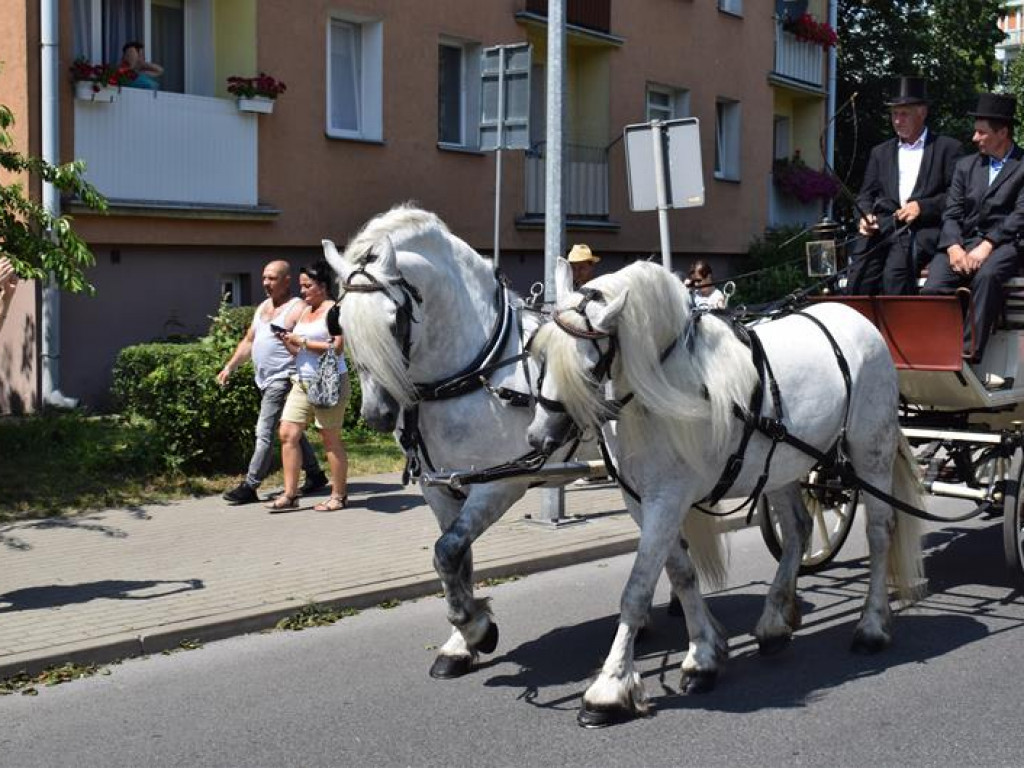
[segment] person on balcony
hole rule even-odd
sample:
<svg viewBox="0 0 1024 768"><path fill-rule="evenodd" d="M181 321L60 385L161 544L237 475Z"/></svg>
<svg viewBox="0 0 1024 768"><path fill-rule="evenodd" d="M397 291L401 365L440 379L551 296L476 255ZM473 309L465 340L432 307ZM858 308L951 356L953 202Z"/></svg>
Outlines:
<svg viewBox="0 0 1024 768"><path fill-rule="evenodd" d="M135 41L127 43L123 46L120 66L135 72L135 78L125 85L129 87L153 90L159 90L159 83L157 79L163 75L163 66L145 60L143 44Z"/></svg>
<svg viewBox="0 0 1024 768"><path fill-rule="evenodd" d="M955 163L963 152L960 141L933 133L926 126L928 111L926 83L922 78L905 76L899 79L897 94L887 103L896 137L879 144L871 150L861 190L857 198L860 238L852 251L847 293L854 295L916 295L918 274L936 252L943 210Z"/></svg>
<svg viewBox="0 0 1024 768"><path fill-rule="evenodd" d="M975 110L967 114L975 118L972 141L978 146L978 153L961 159L956 165L943 216L939 249L929 266L928 278L921 292L927 294L948 294L963 286L970 286L973 311L964 329L965 351L971 354L972 362L980 362L992 328L1002 309L1004 298L1002 285L1019 272L1018 241L1024 225L1024 152L1013 140L1016 107L1016 97L1006 94L983 93L979 96ZM989 374L984 377L986 387L996 389L1009 384L1000 377Z"/></svg>

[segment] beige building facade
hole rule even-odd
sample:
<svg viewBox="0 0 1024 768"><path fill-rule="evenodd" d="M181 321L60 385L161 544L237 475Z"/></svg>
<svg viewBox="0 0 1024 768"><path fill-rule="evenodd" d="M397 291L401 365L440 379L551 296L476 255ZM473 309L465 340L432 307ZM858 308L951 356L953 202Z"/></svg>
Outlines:
<svg viewBox="0 0 1024 768"><path fill-rule="evenodd" d="M532 43L531 150L504 152L500 231L503 268L522 292L542 276L544 239L546 4L543 0L308 0L20 0L0 5L0 101L15 109L18 148L41 154L40 8L51 4L58 13L56 115L61 160L84 159L88 177L111 202L108 214L96 215L70 199L61 203L97 257L88 277L97 289L95 297L60 295L54 307L35 286L24 286L0 341L0 413L36 410L47 397L40 364L44 312L58 311L52 353L60 393L99 409L107 407L111 364L123 346L170 336L203 334L225 293L237 304L261 299L260 271L267 259L286 258L296 267L319 258L321 238L345 243L368 218L408 199L438 213L453 231L485 255L492 252L496 157L479 150L479 52L490 45ZM770 224L816 218L821 209L785 210L773 202L772 159L818 137L824 125L825 67L818 47L783 32L774 3L746 0L568 0L566 153L566 243L587 242L611 269L660 250L656 214L630 211L622 135L625 126L655 118L696 117L700 120L706 205L669 214L675 263L683 269L698 255L724 267ZM147 57L165 66L159 91L123 87L109 102L76 96L67 72L74 58L113 62L129 38L145 42ZM269 113L242 111L226 89L227 77L268 73L288 85ZM792 65L787 54L812 53L810 64Z"/></svg>

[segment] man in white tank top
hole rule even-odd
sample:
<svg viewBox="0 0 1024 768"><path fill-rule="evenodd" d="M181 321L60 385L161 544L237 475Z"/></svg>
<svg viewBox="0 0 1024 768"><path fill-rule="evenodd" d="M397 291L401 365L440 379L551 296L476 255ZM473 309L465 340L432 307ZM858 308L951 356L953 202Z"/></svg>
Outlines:
<svg viewBox="0 0 1024 768"><path fill-rule="evenodd" d="M281 259L267 263L263 271L262 284L268 298L261 303L245 336L239 343L232 356L216 377L220 385L225 386L232 373L251 357L254 363L256 383L261 392L261 406L256 428L255 448L244 480L236 487L226 492L222 497L234 505L258 502L257 488L270 471L273 460L273 440L291 384L290 377L295 374L294 358L277 336L274 325L282 326L289 311L300 298L291 296L289 264ZM314 492L328 485L328 478L319 466L309 440L303 435L300 445L305 481L301 488L302 493Z"/></svg>

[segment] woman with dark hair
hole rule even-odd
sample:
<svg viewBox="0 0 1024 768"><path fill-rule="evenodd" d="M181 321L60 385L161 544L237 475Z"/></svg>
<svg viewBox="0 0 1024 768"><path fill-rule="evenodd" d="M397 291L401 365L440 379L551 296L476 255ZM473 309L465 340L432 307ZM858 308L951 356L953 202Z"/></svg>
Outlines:
<svg viewBox="0 0 1024 768"><path fill-rule="evenodd" d="M324 442L332 483L331 497L313 508L318 511L333 511L345 508L347 504L347 455L341 432L350 391L343 351L344 341L339 328L328 329L328 313L336 305L330 294L333 273L325 260L302 268L299 275L300 293L304 301L284 322L292 331L278 334L288 350L295 356L296 374L281 417L280 430L284 476L284 492L267 507L274 513L298 509L298 483L301 461L300 438L311 421L315 421ZM309 401L307 395L308 384L316 374L321 356L330 346L337 352L342 383L342 389L338 404L330 408L315 407Z"/></svg>

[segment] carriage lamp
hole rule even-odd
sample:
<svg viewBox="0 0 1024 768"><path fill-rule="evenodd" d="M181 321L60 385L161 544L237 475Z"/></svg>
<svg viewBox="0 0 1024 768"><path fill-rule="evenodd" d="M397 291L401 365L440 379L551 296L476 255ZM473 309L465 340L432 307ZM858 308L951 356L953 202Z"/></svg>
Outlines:
<svg viewBox="0 0 1024 768"><path fill-rule="evenodd" d="M807 275L814 277L828 277L836 274L838 262L839 238L840 229L839 224L826 217L810 229L811 239L806 242L805 247L807 266Z"/></svg>

